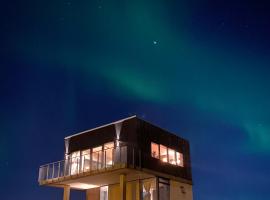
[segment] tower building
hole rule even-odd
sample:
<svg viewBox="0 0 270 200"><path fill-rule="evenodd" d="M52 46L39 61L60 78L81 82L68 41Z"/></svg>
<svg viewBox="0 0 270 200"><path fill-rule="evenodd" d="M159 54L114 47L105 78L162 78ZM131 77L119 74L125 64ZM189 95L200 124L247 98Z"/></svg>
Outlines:
<svg viewBox="0 0 270 200"><path fill-rule="evenodd" d="M43 165L39 169L39 184L43 186L49 186L63 188L63 200L70 200L70 190L83 190L86 194L86 200L192 200L192 186L191 165L189 147L188 141L161 128L151 124L135 116L132 116L118 121L69 136L64 139L65 145L65 151L63 160Z"/></svg>

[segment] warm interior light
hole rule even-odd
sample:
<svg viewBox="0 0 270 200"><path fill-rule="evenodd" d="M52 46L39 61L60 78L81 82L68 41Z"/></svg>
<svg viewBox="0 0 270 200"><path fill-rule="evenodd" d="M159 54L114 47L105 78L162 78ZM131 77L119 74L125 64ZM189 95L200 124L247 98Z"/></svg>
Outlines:
<svg viewBox="0 0 270 200"><path fill-rule="evenodd" d="M78 182L74 183L71 183L69 184L71 188L82 189L89 189L99 187L97 185L89 184L82 183Z"/></svg>

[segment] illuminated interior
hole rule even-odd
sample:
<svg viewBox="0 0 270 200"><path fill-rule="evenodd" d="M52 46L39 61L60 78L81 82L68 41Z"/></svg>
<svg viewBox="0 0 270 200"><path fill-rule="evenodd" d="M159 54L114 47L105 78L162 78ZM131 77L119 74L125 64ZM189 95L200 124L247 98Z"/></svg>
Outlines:
<svg viewBox="0 0 270 200"><path fill-rule="evenodd" d="M152 179L146 179L141 181L142 191L142 200L157 200L157 196L156 183L156 179L154 178L150 178Z"/></svg>
<svg viewBox="0 0 270 200"><path fill-rule="evenodd" d="M112 142L104 144L105 160L106 167L108 166L112 166L113 164L113 154L114 146L114 142Z"/></svg>
<svg viewBox="0 0 270 200"><path fill-rule="evenodd" d="M80 156L80 151L75 151L77 152L73 152L71 155L71 172L70 170L71 175L77 174L79 172Z"/></svg>
<svg viewBox="0 0 270 200"><path fill-rule="evenodd" d="M183 156L183 154L178 152L176 152L176 164L179 166L184 167Z"/></svg>
<svg viewBox="0 0 270 200"><path fill-rule="evenodd" d="M82 156L82 171L85 172L90 170L90 160L91 162L90 157L90 149L86 149L88 150L85 150L81 152Z"/></svg>
<svg viewBox="0 0 270 200"><path fill-rule="evenodd" d="M168 149L168 153L169 161L170 164L174 164L175 166L176 162L176 157L175 150L171 149Z"/></svg>
<svg viewBox="0 0 270 200"><path fill-rule="evenodd" d="M93 169L101 168L102 162L102 146L99 146L92 149L92 159Z"/></svg>
<svg viewBox="0 0 270 200"><path fill-rule="evenodd" d="M176 165L183 167L184 167L183 156L183 154L172 149L168 148L167 147L163 145L159 145L155 143L152 142L151 145L151 156L155 158L159 159L163 162L167 162L171 164Z"/></svg>
<svg viewBox="0 0 270 200"><path fill-rule="evenodd" d="M151 153L152 157L160 159L159 158L159 145L155 143L152 142L151 145Z"/></svg>
<svg viewBox="0 0 270 200"><path fill-rule="evenodd" d="M160 145L160 157L161 161L166 162L168 162L167 147L162 145Z"/></svg>

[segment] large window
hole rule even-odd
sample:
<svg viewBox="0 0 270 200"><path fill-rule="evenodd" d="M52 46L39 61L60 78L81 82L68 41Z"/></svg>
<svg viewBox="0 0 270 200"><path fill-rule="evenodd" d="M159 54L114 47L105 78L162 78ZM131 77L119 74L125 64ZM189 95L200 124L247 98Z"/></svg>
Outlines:
<svg viewBox="0 0 270 200"><path fill-rule="evenodd" d="M112 142L104 144L105 160L106 167L109 167L113 165L113 156L114 146L114 142Z"/></svg>
<svg viewBox="0 0 270 200"><path fill-rule="evenodd" d="M152 157L160 159L159 158L159 145L155 143L152 142L151 145L151 153Z"/></svg>
<svg viewBox="0 0 270 200"><path fill-rule="evenodd" d="M73 152L71 155L70 162L71 160L71 170L70 168L71 172L70 170L71 175L73 175L79 173L80 159L80 151L75 151L77 152Z"/></svg>
<svg viewBox="0 0 270 200"><path fill-rule="evenodd" d="M166 162L168 162L168 160L167 147L162 145L160 145L160 157L161 161Z"/></svg>
<svg viewBox="0 0 270 200"><path fill-rule="evenodd" d="M179 166L184 167L183 156L183 154L178 152L176 152L176 164Z"/></svg>
<svg viewBox="0 0 270 200"><path fill-rule="evenodd" d="M81 165L82 163L81 168L82 172L85 172L90 170L90 160L91 162L90 157L90 149L88 149L81 152Z"/></svg>
<svg viewBox="0 0 270 200"><path fill-rule="evenodd" d="M102 146L99 146L92 149L92 165L93 169L100 169L102 165Z"/></svg>
<svg viewBox="0 0 270 200"><path fill-rule="evenodd" d="M163 162L167 162L173 165L177 165L183 167L184 167L184 165L183 154L176 151L173 149L165 147L167 146L157 144L153 142L151 142L151 156L154 158L160 159Z"/></svg>
<svg viewBox="0 0 270 200"><path fill-rule="evenodd" d="M168 149L168 153L169 161L170 164L174 164L175 165L176 164L176 160L175 155L176 157L175 152L173 149Z"/></svg>

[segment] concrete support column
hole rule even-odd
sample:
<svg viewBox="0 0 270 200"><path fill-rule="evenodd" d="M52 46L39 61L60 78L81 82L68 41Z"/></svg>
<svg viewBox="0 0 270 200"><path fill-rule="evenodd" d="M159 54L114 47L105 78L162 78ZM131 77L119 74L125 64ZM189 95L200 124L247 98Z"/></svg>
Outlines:
<svg viewBox="0 0 270 200"><path fill-rule="evenodd" d="M69 200L70 198L70 186L64 186L63 190L64 188L63 195L63 200Z"/></svg>
<svg viewBox="0 0 270 200"><path fill-rule="evenodd" d="M126 175L125 174L121 174L120 177L120 200L126 200Z"/></svg>

